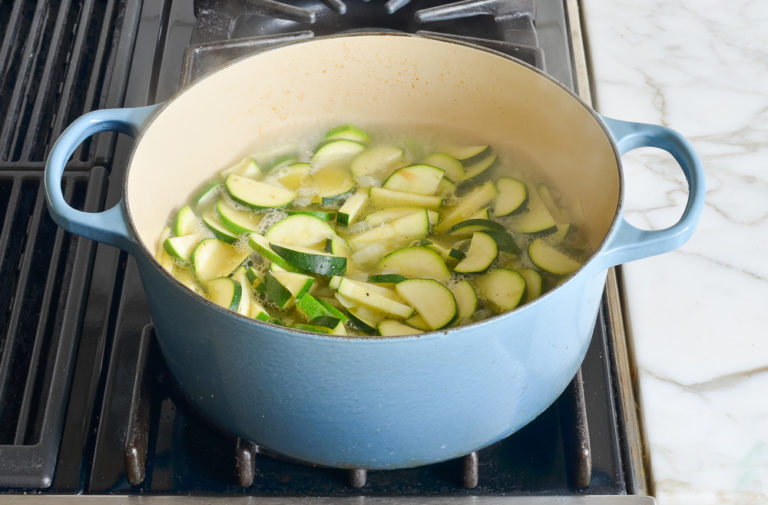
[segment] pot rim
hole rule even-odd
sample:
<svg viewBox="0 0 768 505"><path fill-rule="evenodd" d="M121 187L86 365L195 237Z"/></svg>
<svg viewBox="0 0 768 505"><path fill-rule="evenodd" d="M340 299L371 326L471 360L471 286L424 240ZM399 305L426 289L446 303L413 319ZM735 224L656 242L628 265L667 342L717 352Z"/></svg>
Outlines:
<svg viewBox="0 0 768 505"><path fill-rule="evenodd" d="M429 34L399 32L372 31L368 32L353 32L320 36L282 43L238 57L201 76L185 85L157 106L147 118L136 136L127 161L123 180L124 216L134 241L141 252L161 274L174 283L186 295L203 302L222 313L259 327L263 325L286 331L290 338L306 338L314 340L377 343L418 339L441 338L464 328L474 328L525 310L530 310L558 292L575 277L587 274L592 268L617 226L623 209L625 184L621 156L615 140L597 112L588 104L562 83L535 66L500 51L461 40ZM486 52L502 58L513 64L520 65L552 83L574 100L593 118L608 140L616 162L618 185L618 201L610 226L586 261L557 286L533 300L508 311L471 324L411 335L389 336L350 335L344 336L317 333L291 328L253 319L222 307L186 287L160 264L153 253L140 239L130 211L127 187L136 148L157 117L172 103L194 86L241 62L268 52L299 44L308 44L316 41L354 37L406 37L429 40L462 46L474 50Z"/></svg>

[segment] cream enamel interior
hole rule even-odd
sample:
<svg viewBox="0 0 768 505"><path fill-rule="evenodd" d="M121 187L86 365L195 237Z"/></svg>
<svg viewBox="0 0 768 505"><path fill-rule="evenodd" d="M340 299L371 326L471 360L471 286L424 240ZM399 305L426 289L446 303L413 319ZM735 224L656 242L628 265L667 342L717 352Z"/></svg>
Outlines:
<svg viewBox="0 0 768 505"><path fill-rule="evenodd" d="M126 198L128 213L141 242L151 253L169 214L181 205L198 186L218 172L276 138L317 125L318 129L343 123L398 125L402 131L426 123L465 134L468 139L509 146L534 161L570 200L578 198L583 204L586 228L593 244L600 244L616 216L620 195L618 160L609 138L594 116L567 91L536 72L499 55L459 44L412 36L378 35L356 35L313 40L273 49L236 62L204 78L173 99L144 131L133 152L127 179Z"/></svg>

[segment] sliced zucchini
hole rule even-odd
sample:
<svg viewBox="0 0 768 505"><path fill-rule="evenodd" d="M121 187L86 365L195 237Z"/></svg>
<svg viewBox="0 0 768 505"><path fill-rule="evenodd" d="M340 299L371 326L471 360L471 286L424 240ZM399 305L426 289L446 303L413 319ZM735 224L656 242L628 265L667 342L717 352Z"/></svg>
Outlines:
<svg viewBox="0 0 768 505"><path fill-rule="evenodd" d="M432 279L409 279L395 285L395 291L410 305L415 308L431 330L437 330L450 324L456 316L457 310L455 299L450 290L438 282Z"/></svg>
<svg viewBox="0 0 768 505"><path fill-rule="evenodd" d="M448 233L456 237L470 236L475 232L493 230L504 232L505 230L504 226L497 222L485 219L470 219L460 222L453 226L448 230Z"/></svg>
<svg viewBox="0 0 768 505"><path fill-rule="evenodd" d="M335 286L339 294L359 304L364 305L382 313L396 316L402 318L406 318L413 314L414 309L410 306L393 299L396 296L394 292L390 295L383 294L382 290L391 291L384 288L368 283L356 281L342 277L333 277L331 287Z"/></svg>
<svg viewBox="0 0 768 505"><path fill-rule="evenodd" d="M475 219L481 219L488 220L490 219L489 214L488 208L482 208L468 218L468 220Z"/></svg>
<svg viewBox="0 0 768 505"><path fill-rule="evenodd" d="M276 264L286 270L291 271L297 271L297 268L292 265L285 259L274 251L271 248L267 239L262 235L254 232L249 235L249 246L255 251L272 263Z"/></svg>
<svg viewBox="0 0 768 505"><path fill-rule="evenodd" d="M499 268L486 273L476 278L474 282L480 296L487 301L489 305L495 312L500 313L511 310L518 306L522 300L526 289L526 282L524 277L516 271L511 269Z"/></svg>
<svg viewBox="0 0 768 505"><path fill-rule="evenodd" d="M355 305L347 309L349 316L349 318L353 325L363 332L370 335L376 334L378 325L385 317L385 315L364 305Z"/></svg>
<svg viewBox="0 0 768 505"><path fill-rule="evenodd" d="M210 209L202 214L202 220L208 229L213 233L215 237L229 244L234 244L239 239L239 235L233 232L225 226L219 218L217 213L214 209Z"/></svg>
<svg viewBox="0 0 768 505"><path fill-rule="evenodd" d="M326 240L336 236L335 230L330 226L328 222L314 216L305 214L293 214L283 219L272 225L264 235L268 242L273 243L277 243L286 246L291 246L310 247L324 245Z"/></svg>
<svg viewBox="0 0 768 505"><path fill-rule="evenodd" d="M353 159L350 165L350 171L355 178L359 178L367 176L376 176L389 173L389 171L395 168L403 163L404 153L402 149L391 145L382 144L368 148Z"/></svg>
<svg viewBox="0 0 768 505"><path fill-rule="evenodd" d="M252 157L246 157L231 167L222 170L220 174L222 178L226 178L231 174L235 174L241 176L251 178L256 178L260 177L261 171L258 165Z"/></svg>
<svg viewBox="0 0 768 505"><path fill-rule="evenodd" d="M505 177L507 178L499 178L496 182L496 186L499 191L493 206L493 216L506 216L523 209L528 199L528 193L526 185L522 182L516 179Z"/></svg>
<svg viewBox="0 0 768 505"><path fill-rule="evenodd" d="M363 246L375 242L383 243L395 248L401 245L423 237L426 237L429 231L429 217L427 211L423 210L389 222L353 236L349 240L349 244L355 249L359 249Z"/></svg>
<svg viewBox="0 0 768 505"><path fill-rule="evenodd" d="M326 302L324 303L307 292L300 297L296 299L296 307L298 311L307 317L311 321L316 320L319 318L330 317L340 321L346 320L346 316ZM329 306L332 310L329 310Z"/></svg>
<svg viewBox="0 0 768 505"><path fill-rule="evenodd" d="M324 206L337 206L348 194L354 190L356 184L349 171L345 166L332 164L319 169L308 176L308 186L312 191L311 195L314 203L320 203Z"/></svg>
<svg viewBox="0 0 768 505"><path fill-rule="evenodd" d="M296 323L291 326L294 329L315 333L328 334L332 334L333 332L332 328L316 324Z"/></svg>
<svg viewBox="0 0 768 505"><path fill-rule="evenodd" d="M550 239L553 244L559 245L564 243L568 241L575 232L576 226L567 222L566 224L558 224L556 227L556 231L551 235Z"/></svg>
<svg viewBox="0 0 768 505"><path fill-rule="evenodd" d="M293 295L279 280L274 277L272 272L268 271L264 277L265 292L270 301L278 307L282 309L289 307L295 299Z"/></svg>
<svg viewBox="0 0 768 505"><path fill-rule="evenodd" d="M428 278L440 281L447 281L451 275L441 256L434 251L426 247L415 246L417 247L408 247L397 250L383 257L377 264L377 271L381 273L390 274L397 274L409 278Z"/></svg>
<svg viewBox="0 0 768 505"><path fill-rule="evenodd" d="M440 182L444 174L444 170L430 165L418 164L399 168L386 179L381 187L391 190L417 194L422 195L434 195Z"/></svg>
<svg viewBox="0 0 768 505"><path fill-rule="evenodd" d="M332 140L321 145L315 152L310 160L310 165L314 171L329 166L340 166L346 169L351 160L365 150L364 144L354 140L341 138Z"/></svg>
<svg viewBox="0 0 768 505"><path fill-rule="evenodd" d="M195 234L176 237L168 237L163 243L164 250L173 258L188 262L194 249L201 242L201 237Z"/></svg>
<svg viewBox="0 0 768 505"><path fill-rule="evenodd" d="M486 230L485 233L491 237L496 241L499 252L505 252L517 255L521 254L520 248L512 235L506 231L490 230Z"/></svg>
<svg viewBox="0 0 768 505"><path fill-rule="evenodd" d="M395 219L409 215L417 212L421 212L424 210L417 207L390 207L384 209L372 212L366 216L364 220L366 224L373 227L389 222ZM435 226L439 221L439 212L432 210L427 210L430 225Z"/></svg>
<svg viewBox="0 0 768 505"><path fill-rule="evenodd" d="M289 190L296 191L304 185L305 178L310 174L310 164L307 162L297 162L281 169L278 178L278 182Z"/></svg>
<svg viewBox="0 0 768 505"><path fill-rule="evenodd" d="M352 140L363 144L370 141L370 137L366 132L355 126L347 124L335 127L329 130L326 134L324 138L325 141L340 139Z"/></svg>
<svg viewBox="0 0 768 505"><path fill-rule="evenodd" d="M210 202L214 201L219 196L222 184L218 178L203 185L195 194L192 198L192 206L196 209L206 205Z"/></svg>
<svg viewBox="0 0 768 505"><path fill-rule="evenodd" d="M540 235L548 234L556 230L557 223L547 208L538 196L536 192L528 192L528 210L510 218L510 227L515 231L522 233Z"/></svg>
<svg viewBox="0 0 768 505"><path fill-rule="evenodd" d="M230 274L245 261L250 254L250 251L230 245L215 238L208 238L201 241L192 252L190 259L196 275L203 283L216 278L228 276Z"/></svg>
<svg viewBox="0 0 768 505"><path fill-rule="evenodd" d="M464 279L459 282L452 285L449 288L453 294L457 305L457 318L456 322L460 323L466 320L470 320L477 309L478 298L475 290L471 283L468 280Z"/></svg>
<svg viewBox="0 0 768 505"><path fill-rule="evenodd" d="M536 238L529 243L528 251L529 259L538 267L547 272L559 275L567 275L579 269L582 264L564 253L541 238Z"/></svg>
<svg viewBox="0 0 768 505"><path fill-rule="evenodd" d="M333 317L339 320L344 323L348 322L349 318L340 310L331 303L332 299L329 301L318 297L318 301L325 309L330 315L329 317Z"/></svg>
<svg viewBox="0 0 768 505"><path fill-rule="evenodd" d="M336 217L336 213L327 211L311 209L306 209L299 208L295 209L283 209L284 212L289 215L301 214L308 215L315 217L324 221L333 221Z"/></svg>
<svg viewBox="0 0 768 505"><path fill-rule="evenodd" d="M454 266L454 271L461 273L471 273L482 272L488 269L498 255L498 249L496 241L489 235L483 232L475 232L472 236L469 248L465 256L458 264Z"/></svg>
<svg viewBox="0 0 768 505"><path fill-rule="evenodd" d="M465 171L463 180L468 180L477 176L484 172L494 164L497 158L497 156L494 152L485 157L468 165L464 167Z"/></svg>
<svg viewBox="0 0 768 505"><path fill-rule="evenodd" d="M421 163L443 169L445 173L445 177L451 181L455 182L464 180L464 168L462 163L454 157L446 153L440 152L436 152L430 154L421 161Z"/></svg>
<svg viewBox="0 0 768 505"><path fill-rule="evenodd" d="M498 193L493 181L489 181L474 189L460 199L457 205L448 209L443 213L441 213L441 221L434 230L438 233L442 233L448 230L453 226L467 219L481 209L489 205L496 197Z"/></svg>
<svg viewBox="0 0 768 505"><path fill-rule="evenodd" d="M349 257L349 253L348 248L345 241L340 237L336 236L326 240L325 246L325 252L329 253L336 256Z"/></svg>
<svg viewBox="0 0 768 505"><path fill-rule="evenodd" d="M461 161L475 157L489 150L489 146L485 143L480 145L467 145L463 146L455 145L447 145L439 147L439 151L447 154Z"/></svg>
<svg viewBox="0 0 768 505"><path fill-rule="evenodd" d="M162 267L172 273L175 261L165 249L164 244L166 239L170 238L172 234L170 227L166 226L162 231L156 248L155 257Z"/></svg>
<svg viewBox="0 0 768 505"><path fill-rule="evenodd" d="M247 277L247 268L241 265L232 275L231 278L241 286L241 299L236 311L237 312L242 315L249 316L250 312L252 298L251 289L252 284Z"/></svg>
<svg viewBox="0 0 768 505"><path fill-rule="evenodd" d="M368 277L368 282L372 283L381 284L394 284L405 280L409 278L399 274L376 274Z"/></svg>
<svg viewBox="0 0 768 505"><path fill-rule="evenodd" d="M362 209L368 200L368 188L360 188L356 193L349 197L339 209L336 218L339 223L348 226L352 225L357 219Z"/></svg>
<svg viewBox="0 0 768 505"><path fill-rule="evenodd" d="M254 319L262 321L269 321L272 319L267 310L256 300L252 298L250 302L248 316Z"/></svg>
<svg viewBox="0 0 768 505"><path fill-rule="evenodd" d="M442 197L451 196L455 194L457 188L455 184L445 177L443 177L437 187L435 194Z"/></svg>
<svg viewBox="0 0 768 505"><path fill-rule="evenodd" d="M217 203L215 207L220 221L229 231L238 235L252 232L258 230L258 225L262 218L262 215L253 212L237 209L227 202L223 197Z"/></svg>
<svg viewBox="0 0 768 505"><path fill-rule="evenodd" d="M387 319L380 322L377 328L380 335L383 336L399 336L424 333L422 331L395 320Z"/></svg>
<svg viewBox="0 0 768 505"><path fill-rule="evenodd" d="M174 219L172 229L174 236L181 236L199 233L201 229L201 224L199 219L190 206L184 206L179 210Z"/></svg>
<svg viewBox="0 0 768 505"><path fill-rule="evenodd" d="M369 190L369 195L374 205L381 207L417 207L425 209L438 210L442 204L442 197L438 196L421 195L399 191L390 190L385 188L377 187L371 187Z"/></svg>
<svg viewBox="0 0 768 505"><path fill-rule="evenodd" d="M364 268L371 268L382 257L390 251L382 244L377 242L373 242L365 245L363 245L350 256L352 263Z"/></svg>
<svg viewBox="0 0 768 505"><path fill-rule="evenodd" d="M418 245L427 247L432 250L439 254L444 261L450 259L450 252L451 248L442 243L433 239L431 240L426 238L422 239L418 242Z"/></svg>
<svg viewBox="0 0 768 505"><path fill-rule="evenodd" d="M342 275L346 269L347 258L333 255L297 246L285 246L274 243L270 243L271 249L281 256L289 263L303 272L310 272L325 276Z"/></svg>
<svg viewBox="0 0 768 505"><path fill-rule="evenodd" d="M283 286L296 298L298 298L310 291L316 278L307 275L295 272L291 272L280 269L275 269L270 272L272 277L278 281Z"/></svg>
<svg viewBox="0 0 768 505"><path fill-rule="evenodd" d="M416 313L405 320L405 323L409 325L422 331L430 331L430 327L423 318L422 316Z"/></svg>
<svg viewBox="0 0 768 505"><path fill-rule="evenodd" d="M263 273L257 270L251 266L247 266L245 269L245 275L248 282L250 286L254 286L257 283L261 283L263 280ZM270 265L271 269L275 264L274 263Z"/></svg>
<svg viewBox="0 0 768 505"><path fill-rule="evenodd" d="M524 268L517 271L525 278L526 285L525 303L539 297L542 292L542 276L535 270L527 268Z"/></svg>
<svg viewBox="0 0 768 505"><path fill-rule="evenodd" d="M293 201L296 195L294 191L278 187L233 174L230 174L225 181L225 186L231 198L236 202L251 208L258 209L264 208L281 207L287 205Z"/></svg>
<svg viewBox="0 0 768 505"><path fill-rule="evenodd" d="M220 277L208 281L205 285L208 298L214 303L230 310L236 311L240 304L242 293L242 286L229 277Z"/></svg>

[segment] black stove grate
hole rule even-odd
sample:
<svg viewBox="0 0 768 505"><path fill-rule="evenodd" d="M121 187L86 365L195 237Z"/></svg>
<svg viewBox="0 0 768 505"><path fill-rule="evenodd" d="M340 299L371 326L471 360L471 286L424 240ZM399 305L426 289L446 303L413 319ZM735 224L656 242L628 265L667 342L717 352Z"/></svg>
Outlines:
<svg viewBox="0 0 768 505"><path fill-rule="evenodd" d="M73 119L92 109L119 105L124 94L125 76L113 70L121 62L124 67L132 53L121 42L130 13L125 1L61 0L18 1L0 3L0 90L0 215L0 486L46 487L51 484L57 459L82 314L85 309L95 245L64 232L51 220L45 206L43 179L44 160L54 140ZM101 209L108 180L108 158L96 159L94 142L86 143L75 152L61 183L66 199L78 208L93 211Z"/></svg>

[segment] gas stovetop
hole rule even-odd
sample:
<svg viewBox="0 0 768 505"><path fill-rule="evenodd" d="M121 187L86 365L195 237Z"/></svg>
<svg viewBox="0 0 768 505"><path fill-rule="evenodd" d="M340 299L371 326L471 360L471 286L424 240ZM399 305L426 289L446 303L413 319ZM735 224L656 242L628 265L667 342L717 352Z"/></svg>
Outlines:
<svg viewBox="0 0 768 505"><path fill-rule="evenodd" d="M209 424L188 405L168 375L155 344L152 327L135 264L126 253L65 233L52 222L45 209L42 175L48 149L67 124L91 109L153 104L167 99L186 83L232 59L275 44L346 31L406 31L460 39L510 54L543 70L589 100L576 0L471 0L452 2L429 0L285 0L114 0L20 1L0 3L0 25L4 34L0 48L1 111L0 151L0 344L0 491L3 503L61 500L121 501L134 494L152 500L189 502L192 495L255 503L336 503L340 501L467 503L553 503L625 499L647 504L644 477L615 278L611 272L589 351L581 371L559 400L531 424L505 440L457 460L412 469L391 471L340 470L305 466L274 456ZM85 142L71 158L63 182L64 194L75 207L95 212L110 207L121 197L123 173L132 140L105 132Z"/></svg>

